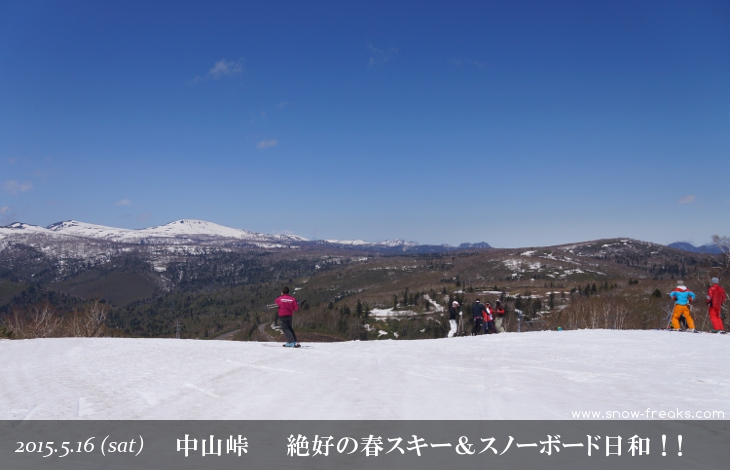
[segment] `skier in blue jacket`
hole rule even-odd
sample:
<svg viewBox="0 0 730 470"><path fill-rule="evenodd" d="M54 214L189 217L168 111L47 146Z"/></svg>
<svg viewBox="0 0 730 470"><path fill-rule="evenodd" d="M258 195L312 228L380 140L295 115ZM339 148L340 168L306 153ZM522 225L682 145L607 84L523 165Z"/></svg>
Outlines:
<svg viewBox="0 0 730 470"><path fill-rule="evenodd" d="M670 293L670 297L674 300L675 305L671 322L672 329L676 331L680 330L679 321L680 316L684 316L688 327L687 331L691 332L695 332L695 324L690 312L690 305L696 296L692 291L688 290L683 281L679 280L677 283L677 287Z"/></svg>

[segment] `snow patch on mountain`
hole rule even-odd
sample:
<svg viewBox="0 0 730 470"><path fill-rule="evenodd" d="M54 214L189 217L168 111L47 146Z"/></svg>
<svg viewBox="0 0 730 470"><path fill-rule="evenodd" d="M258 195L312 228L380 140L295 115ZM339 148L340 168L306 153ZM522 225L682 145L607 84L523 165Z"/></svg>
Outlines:
<svg viewBox="0 0 730 470"><path fill-rule="evenodd" d="M382 241L380 242L369 242L362 240L336 240L332 239L330 240L323 240L325 243L348 246L376 246L389 248L408 247L414 247L419 245L417 242L407 242L399 239Z"/></svg>
<svg viewBox="0 0 730 470"><path fill-rule="evenodd" d="M396 310L393 308L383 309L375 308L370 311L369 316L375 318L381 318L404 317L410 316L423 315L410 310Z"/></svg>
<svg viewBox="0 0 730 470"><path fill-rule="evenodd" d="M48 233L48 229L38 226L29 224L21 223L16 222L16 223L11 224L0 228L0 240L8 237L22 235L40 234L44 234Z"/></svg>

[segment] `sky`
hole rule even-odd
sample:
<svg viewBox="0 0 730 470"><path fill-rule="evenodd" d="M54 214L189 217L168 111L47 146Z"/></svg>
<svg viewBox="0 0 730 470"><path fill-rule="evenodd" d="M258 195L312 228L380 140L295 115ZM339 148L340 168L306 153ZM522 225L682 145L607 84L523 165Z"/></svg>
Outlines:
<svg viewBox="0 0 730 470"><path fill-rule="evenodd" d="M144 228L183 218L199 219L262 233L299 235L311 239L405 240L433 244L485 241L496 247L541 246L623 236L666 244L677 241L707 244L714 234L730 236L730 1L462 1L458 2L346 1L219 1L205 2L0 0L0 226L18 221L42 226L68 219L125 228Z"/></svg>

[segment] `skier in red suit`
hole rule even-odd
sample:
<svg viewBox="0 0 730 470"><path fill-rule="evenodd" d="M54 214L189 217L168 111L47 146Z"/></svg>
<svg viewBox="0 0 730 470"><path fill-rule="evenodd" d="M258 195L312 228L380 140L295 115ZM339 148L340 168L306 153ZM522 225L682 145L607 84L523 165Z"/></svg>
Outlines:
<svg viewBox="0 0 730 470"><path fill-rule="evenodd" d="M298 310L299 307L296 299L290 296L288 287L284 287L281 292L281 296L277 298L275 302L278 307L278 314L282 330L284 332L287 342L283 345L286 347L300 347L292 326L292 317L294 312Z"/></svg>
<svg viewBox="0 0 730 470"><path fill-rule="evenodd" d="M713 332L717 332L724 331L724 328L720 313L722 304L727 298L725 291L719 284L718 278L712 278L712 285L708 290L706 303L707 302L709 311L709 315L712 325Z"/></svg>

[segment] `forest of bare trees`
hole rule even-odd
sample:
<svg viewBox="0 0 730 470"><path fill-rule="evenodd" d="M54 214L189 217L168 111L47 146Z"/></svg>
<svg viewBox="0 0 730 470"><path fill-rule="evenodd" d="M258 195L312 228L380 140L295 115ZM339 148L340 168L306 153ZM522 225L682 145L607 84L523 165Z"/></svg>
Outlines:
<svg viewBox="0 0 730 470"><path fill-rule="evenodd" d="M6 336L18 339L48 338L59 337L97 337L110 336L110 331L106 324L106 319L110 309L107 305L96 301L80 310L60 315L52 305L48 304L34 305L25 310L16 310L7 318L3 320L2 328Z"/></svg>

